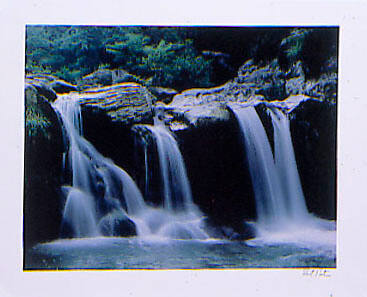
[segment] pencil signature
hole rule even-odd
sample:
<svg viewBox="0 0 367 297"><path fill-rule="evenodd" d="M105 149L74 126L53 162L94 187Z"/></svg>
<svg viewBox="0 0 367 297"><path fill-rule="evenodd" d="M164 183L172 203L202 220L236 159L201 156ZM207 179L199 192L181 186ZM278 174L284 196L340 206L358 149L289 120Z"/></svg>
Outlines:
<svg viewBox="0 0 367 297"><path fill-rule="evenodd" d="M306 277L321 278L329 278L331 277L331 273L329 269L313 268L309 268L307 269L303 269L302 275Z"/></svg>

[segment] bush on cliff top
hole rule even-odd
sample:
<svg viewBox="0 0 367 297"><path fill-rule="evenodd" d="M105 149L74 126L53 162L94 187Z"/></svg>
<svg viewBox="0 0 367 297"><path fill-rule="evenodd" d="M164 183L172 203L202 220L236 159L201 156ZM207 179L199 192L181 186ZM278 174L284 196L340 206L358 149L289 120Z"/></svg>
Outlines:
<svg viewBox="0 0 367 297"><path fill-rule="evenodd" d="M192 41L184 31L178 28L131 27L61 26L26 26L26 72L35 72L52 73L68 81L75 83L82 77L96 70L101 66L112 68L120 68L146 79L150 78L151 84L181 89L196 86L206 87L211 85L210 81L211 63L210 59L205 59L195 49Z"/></svg>

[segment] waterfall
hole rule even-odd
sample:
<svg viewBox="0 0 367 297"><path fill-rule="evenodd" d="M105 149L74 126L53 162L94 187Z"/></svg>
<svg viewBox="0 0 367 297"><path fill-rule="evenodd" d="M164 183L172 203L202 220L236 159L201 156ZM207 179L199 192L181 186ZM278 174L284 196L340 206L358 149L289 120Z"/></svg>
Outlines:
<svg viewBox="0 0 367 297"><path fill-rule="evenodd" d="M286 201L288 216L292 221L301 221L310 217L307 209L297 168L290 130L289 121L288 117L284 113L277 109L273 108L270 112L272 119L274 130L274 140L275 164L280 182L283 190L284 200Z"/></svg>
<svg viewBox="0 0 367 297"><path fill-rule="evenodd" d="M156 142L158 152L161 175L163 185L164 207L169 211L182 208L187 209L191 208L193 204L191 189L187 175L183 159L177 143L172 134L162 125L151 126L147 125L147 129L151 132Z"/></svg>
<svg viewBox="0 0 367 297"><path fill-rule="evenodd" d="M272 119L274 130L274 157L265 130L255 108L251 106L246 108L232 109L239 123L242 133L250 173L254 190L258 218L257 222L259 226L267 229L278 230L286 228L291 224L301 222L310 218L305 202L299 177L292 144L289 126L289 121L286 115L279 110L275 109L269 110Z"/></svg>
<svg viewBox="0 0 367 297"><path fill-rule="evenodd" d="M155 233L163 236L185 238L195 238L204 239L209 237L201 226L203 215L193 202L192 193L183 158L175 138L164 124L156 120L154 125L139 125L134 128L137 130L143 130L148 133L155 143L158 155L160 176L161 176L161 189L162 201L161 206L156 214L151 214L149 219L152 223L151 226L160 225L159 230ZM149 168L147 143L144 142L145 183L146 190L151 182L146 168Z"/></svg>
<svg viewBox="0 0 367 297"><path fill-rule="evenodd" d="M81 110L76 97L72 95L63 95L56 100L53 105L60 115L63 123L68 143L68 150L64 159L64 170L71 175L70 188L66 191L67 195L63 215L63 225L67 225L71 230L71 237L85 237L102 235L98 223L104 215L110 212L116 213L116 210L123 214L136 215L146 207L143 198L134 182L128 174L122 169L117 166L110 160L102 156L83 136Z"/></svg>
<svg viewBox="0 0 367 297"><path fill-rule="evenodd" d="M127 221L128 226L135 225L137 234L140 238L144 238L205 239L209 237L201 227L202 221L202 215L197 208L193 205L191 191L182 157L174 137L162 127L149 127L159 143L160 162L164 179L164 207L156 208L148 206L135 183L128 173L100 154L83 136L81 109L75 96L70 94L58 97L53 106L60 115L63 123L67 141L68 150L64 158L64 169L71 178L69 186L64 187L66 194L66 200L63 212L63 228L69 231L71 237L86 237L106 235L105 233L110 232L112 236L115 229L114 223L121 219ZM147 152L145 152L145 177L147 183L149 178Z"/></svg>

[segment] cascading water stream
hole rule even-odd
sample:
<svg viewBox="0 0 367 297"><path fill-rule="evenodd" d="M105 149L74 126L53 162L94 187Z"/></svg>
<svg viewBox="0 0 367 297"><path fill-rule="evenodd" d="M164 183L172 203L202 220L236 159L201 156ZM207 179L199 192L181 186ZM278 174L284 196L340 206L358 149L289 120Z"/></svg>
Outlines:
<svg viewBox="0 0 367 297"><path fill-rule="evenodd" d="M274 224L282 224L287 216L287 207L280 181L278 175L270 145L266 133L254 107L248 107L243 109L233 110L240 125L243 136L244 144L255 196L258 220L258 224L266 226L274 226Z"/></svg>
<svg viewBox="0 0 367 297"><path fill-rule="evenodd" d="M256 238L247 242L251 245L290 243L313 249L335 250L335 223L317 218L308 212L304 197L296 163L289 126L289 120L286 115L274 107L267 109L271 116L274 129L274 157L264 128L254 106L244 108L232 108L241 128L246 156L254 190L256 206L258 218L255 224Z"/></svg>
<svg viewBox="0 0 367 297"><path fill-rule="evenodd" d="M189 210L193 205L191 189L187 175L185 165L177 143L172 134L165 128L163 124L160 124L152 126L146 125L147 129L152 133L156 142L159 156L160 167L163 185L164 203L164 208L170 211L176 209L180 209Z"/></svg>
<svg viewBox="0 0 367 297"><path fill-rule="evenodd" d="M65 95L60 97L54 102L54 107L59 113L62 119L67 137L69 147L64 170L71 172L72 178L70 187L67 187L67 195L63 217L63 225L68 225L72 237L88 237L101 235L100 229L98 223L103 216L110 212L119 212L131 215L136 215L146 208L143 198L134 182L131 178L125 171L118 167L110 160L103 157L87 140L83 138L80 106L77 101L77 97L70 95Z"/></svg>
<svg viewBox="0 0 367 297"><path fill-rule="evenodd" d="M160 227L157 233L163 236L185 238L205 239L209 237L201 226L203 216L199 210L193 202L191 189L183 159L177 143L174 137L166 127L159 121L155 120L154 126L150 125L143 125L138 129L143 129L149 132L154 140L157 150L159 162L159 167L161 178L161 191L163 198L162 206L159 211L159 217L151 218L156 222L151 225L157 224L161 219L166 222L164 226ZM145 184L147 189L150 182L147 172L148 164L147 152L148 148L144 144L145 178Z"/></svg>
<svg viewBox="0 0 367 297"><path fill-rule="evenodd" d="M284 113L274 107L270 112L272 119L274 130L274 139L275 165L279 179L283 192L285 203L287 207L287 217L294 222L297 221L302 222L310 218L305 201L299 176L290 132L289 119Z"/></svg>
<svg viewBox="0 0 367 297"><path fill-rule="evenodd" d="M307 229L321 228L322 229L331 230L336 227L310 214L307 209L297 168L290 131L289 120L285 114L274 107L268 109L271 117L274 129L274 157L265 130L254 106L244 108L232 108L241 128L250 173L254 190L258 218L256 223L258 233L268 233L294 231L300 228Z"/></svg>

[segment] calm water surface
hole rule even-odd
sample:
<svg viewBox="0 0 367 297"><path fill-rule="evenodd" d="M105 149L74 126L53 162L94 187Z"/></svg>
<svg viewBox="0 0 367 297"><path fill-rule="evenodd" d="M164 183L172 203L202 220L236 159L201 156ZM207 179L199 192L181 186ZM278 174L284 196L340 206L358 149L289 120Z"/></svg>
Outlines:
<svg viewBox="0 0 367 297"><path fill-rule="evenodd" d="M142 241L137 238L100 238L61 240L38 245L25 252L25 269L199 269L222 268L265 268L300 267L336 267L336 261L335 245L301 247L297 244L280 243L272 244L257 241L235 242L212 240L203 241L191 240L161 240L155 239Z"/></svg>

